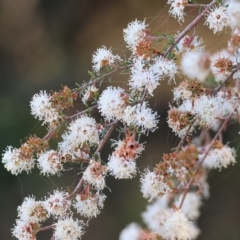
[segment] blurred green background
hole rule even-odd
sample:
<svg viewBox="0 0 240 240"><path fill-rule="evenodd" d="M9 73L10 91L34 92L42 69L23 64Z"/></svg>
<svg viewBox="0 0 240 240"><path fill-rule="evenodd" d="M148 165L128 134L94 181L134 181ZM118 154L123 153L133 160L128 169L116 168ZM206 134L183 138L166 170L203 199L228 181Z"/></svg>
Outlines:
<svg viewBox="0 0 240 240"><path fill-rule="evenodd" d="M123 39L122 31L128 23L136 19L141 20L146 19L152 31L164 32L170 34L175 34L183 29L184 25L179 25L177 21L168 16L165 1L153 0L149 1L143 0L101 1L89 0L0 0L0 129L0 148L1 154L8 144L18 148L22 140L31 134L43 136L46 131L37 120L30 115L29 103L33 95L41 90L58 90L62 84L71 87L89 79L87 71L91 69L91 61L92 53L101 46L112 47L113 52L123 56L128 56ZM240 170L238 162L235 166L221 172L212 172L209 177L211 198L205 202L199 223L202 233L198 240L240 240ZM117 181L109 176L107 184L111 190L104 191L108 195L104 209L98 218L91 220L82 240L91 240L95 239L108 240L118 239L119 232L129 223L133 221L141 222L141 214L145 209L147 201L142 198L139 188L139 178ZM33 195L40 199L54 189L59 188L74 187L78 179L78 169L71 168L60 177L42 177L36 169L30 174L23 173L17 176L11 175L0 163L0 204L1 208L0 231L1 239L12 239L11 230L17 215L17 206L21 204L24 197ZM163 152L169 152L171 148L177 145L178 141L168 128L166 122L168 105L172 97L171 87L165 80L158 89L150 105L161 114L158 131L150 133L148 138L143 138L142 142L147 141L146 150L138 162L140 171L147 165L152 167L160 160ZM196 30L198 34L202 36L208 45L207 49L212 52L225 46L228 34L222 34L216 37L201 24ZM225 135L225 141L230 141L231 145L239 148L239 128L235 123ZM37 235L39 240L50 239L51 231ZM122 86L126 84L127 79L113 77L115 83ZM196 10L190 9L186 24L197 14ZM102 157L107 159L109 151L107 147ZM84 107L79 103L76 107L80 110Z"/></svg>

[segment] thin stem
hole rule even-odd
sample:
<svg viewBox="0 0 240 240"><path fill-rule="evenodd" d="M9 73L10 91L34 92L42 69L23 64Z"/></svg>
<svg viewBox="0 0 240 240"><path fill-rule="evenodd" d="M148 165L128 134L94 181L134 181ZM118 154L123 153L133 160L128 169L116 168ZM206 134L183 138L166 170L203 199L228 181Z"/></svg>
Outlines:
<svg viewBox="0 0 240 240"><path fill-rule="evenodd" d="M179 208L181 208L183 204L187 194L191 187L194 181L196 176L200 169L203 162L206 158L212 147L218 137L219 136L220 136L222 132L225 128L229 120L231 119L232 115L230 115L223 123L221 127L216 134L209 145L203 157L199 163L197 168L195 172L187 185L186 189L183 194L183 196L181 202L179 206Z"/></svg>
<svg viewBox="0 0 240 240"><path fill-rule="evenodd" d="M195 3L197 4L187 4L183 6L185 7L205 7L208 5L206 4L199 4Z"/></svg>
<svg viewBox="0 0 240 240"><path fill-rule="evenodd" d="M240 69L240 64L238 64L235 70L231 72L231 73L228 77L224 82L225 83L223 83L217 87L213 90L213 94L216 94L220 89L221 91L221 88L227 84L232 78L235 73Z"/></svg>
<svg viewBox="0 0 240 240"><path fill-rule="evenodd" d="M68 120L78 116L79 115L81 115L90 111L96 108L97 108L98 105L95 105L87 109L82 111L70 116L65 116L63 123L64 122ZM49 139L53 136L52 135L58 127L57 128L49 130L47 134L41 139L43 140L51 140Z"/></svg>
<svg viewBox="0 0 240 240"><path fill-rule="evenodd" d="M206 5L205 9L186 27L176 38L174 43L170 45L164 54L164 57L167 57L168 55L178 43L191 29L195 27L204 16L210 8L211 8L216 4L216 0L213 0L210 4Z"/></svg>
<svg viewBox="0 0 240 240"><path fill-rule="evenodd" d="M91 85L99 81L104 78L109 76L117 72L122 70L127 69L132 66L132 64L128 64L128 65L120 67L117 68L112 71L109 72L105 74L94 79L90 80L91 81L85 84L80 87L80 90L84 89L90 85Z"/></svg>
<svg viewBox="0 0 240 240"><path fill-rule="evenodd" d="M192 126L192 123L187 130L186 135L185 133L184 137L182 137L175 151L177 153L180 149L184 142Z"/></svg>
<svg viewBox="0 0 240 240"><path fill-rule="evenodd" d="M85 113L89 112L94 109L98 107L98 105L97 104L87 109L77 113L71 116L67 116L66 118L68 119L66 120L71 119L78 116L79 115L81 115Z"/></svg>
<svg viewBox="0 0 240 240"><path fill-rule="evenodd" d="M42 227L38 230L38 232L45 231L51 229L53 229L56 225L57 224L53 224L48 226Z"/></svg>
<svg viewBox="0 0 240 240"><path fill-rule="evenodd" d="M80 178L80 179L77 185L74 190L67 198L67 199L72 200L80 190L83 184L83 178Z"/></svg>
<svg viewBox="0 0 240 240"><path fill-rule="evenodd" d="M95 152L95 153L99 153L102 149L115 128L118 122L119 121L114 121L116 122L113 122L110 128L100 143L96 151ZM73 191L68 197L67 199L68 199L72 200L80 190L83 184L83 178L80 178L80 179L77 185Z"/></svg>
<svg viewBox="0 0 240 240"><path fill-rule="evenodd" d="M105 135L104 138L103 138L98 146L97 150L94 152L98 154L102 149L104 146L106 142L111 135L117 125L118 121L114 121L112 125L108 131Z"/></svg>

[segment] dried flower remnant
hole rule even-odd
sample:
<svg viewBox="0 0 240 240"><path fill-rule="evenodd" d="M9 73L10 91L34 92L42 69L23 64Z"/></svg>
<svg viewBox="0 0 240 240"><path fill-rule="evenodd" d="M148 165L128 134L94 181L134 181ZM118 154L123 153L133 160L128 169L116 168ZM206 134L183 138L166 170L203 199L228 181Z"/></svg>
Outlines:
<svg viewBox="0 0 240 240"><path fill-rule="evenodd" d="M73 103L77 98L77 93L73 91L69 88L66 86L64 86L63 89L58 92L53 92L51 97L50 102L51 102L53 107L59 111L61 112L62 111L65 109L68 109L69 107L73 107Z"/></svg>
<svg viewBox="0 0 240 240"><path fill-rule="evenodd" d="M116 146L115 150L109 158L109 162L107 164L107 168L111 175L118 179L125 179L132 178L137 174L136 163L135 161L144 149L143 145L134 140L134 136L127 136L123 141L119 141L113 144L114 145Z"/></svg>

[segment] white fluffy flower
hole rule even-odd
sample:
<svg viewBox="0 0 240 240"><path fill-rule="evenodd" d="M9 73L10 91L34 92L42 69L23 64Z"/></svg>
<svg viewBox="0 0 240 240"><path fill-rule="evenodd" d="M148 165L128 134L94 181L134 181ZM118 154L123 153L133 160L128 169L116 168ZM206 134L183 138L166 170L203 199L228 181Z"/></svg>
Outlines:
<svg viewBox="0 0 240 240"><path fill-rule="evenodd" d="M149 169L146 169L144 173L141 176L141 180L140 178L141 184L141 193L142 191L143 195L145 198L149 198L150 201L157 197L167 193L169 193L172 191L168 185L164 182L164 176L158 175L154 172L150 172Z"/></svg>
<svg viewBox="0 0 240 240"><path fill-rule="evenodd" d="M183 204L181 208L182 212L186 215L188 219L192 220L196 220L200 215L200 211L199 210L202 204L201 200L201 196L193 192L188 192L186 196L185 197ZM183 193L182 195L181 193L175 201L175 206L179 207L179 206L181 203L183 197Z"/></svg>
<svg viewBox="0 0 240 240"><path fill-rule="evenodd" d="M134 160L127 160L118 156L111 155L107 164L107 168L111 175L112 175L117 179L128 179L132 178L137 174L136 163Z"/></svg>
<svg viewBox="0 0 240 240"><path fill-rule="evenodd" d="M234 112L234 109L230 101L220 96L215 97L211 97L204 95L202 95L202 96L196 99L195 100L193 113L197 116L200 123L200 124L210 128L216 126L214 125L218 124L219 119L225 118Z"/></svg>
<svg viewBox="0 0 240 240"><path fill-rule="evenodd" d="M60 220L57 222L55 227L54 234L54 239L59 240L74 240L81 239L82 235L84 234L83 227L83 222L78 220L74 220L71 218L65 218L67 219Z"/></svg>
<svg viewBox="0 0 240 240"><path fill-rule="evenodd" d="M229 0L224 3L228 5L228 9L227 7L230 17L231 20L230 25L232 29L239 27L240 27L240 2L238 1Z"/></svg>
<svg viewBox="0 0 240 240"><path fill-rule="evenodd" d="M140 238L140 233L141 229L139 225L135 223L132 223L128 225L121 231L119 238L119 240L139 240Z"/></svg>
<svg viewBox="0 0 240 240"><path fill-rule="evenodd" d="M70 209L71 201L67 199L68 195L68 193L66 192L55 190L53 194L49 196L50 197L45 200L45 206L48 212L55 217L64 217L69 214Z"/></svg>
<svg viewBox="0 0 240 240"><path fill-rule="evenodd" d="M179 240L189 240L196 239L200 232L198 228L191 222L190 222L180 209L178 210L168 209L170 210L165 210L162 215L159 219L159 225L160 225L158 233L165 239L172 240L178 239Z"/></svg>
<svg viewBox="0 0 240 240"><path fill-rule="evenodd" d="M139 43L139 42L143 41L146 35L146 30L147 26L143 20L142 22L140 21L136 20L128 24L127 28L123 30L124 35L124 39L127 44L127 47L131 50L135 50L135 48Z"/></svg>
<svg viewBox="0 0 240 240"><path fill-rule="evenodd" d="M39 201L35 201L35 199L31 197L26 197L23 202L21 206L18 207L18 217L22 220L26 222L28 221L35 222L41 222L45 221L48 217L48 214L43 202Z"/></svg>
<svg viewBox="0 0 240 240"><path fill-rule="evenodd" d="M237 163L236 162L235 157L236 159L236 154L235 150L227 146L223 146L223 147L210 150L210 151L207 156L203 162L203 166L210 169L217 169L221 170L222 168L226 168L231 164ZM200 155L199 156L200 161L201 159L204 155L204 153Z"/></svg>
<svg viewBox="0 0 240 240"><path fill-rule="evenodd" d="M173 80L175 83L175 76L178 72L178 67L174 61L172 60L167 59L161 56L156 58L155 58L154 62L150 69L156 74L160 76L163 78L167 77L169 78L168 82L170 83Z"/></svg>
<svg viewBox="0 0 240 240"><path fill-rule="evenodd" d="M186 0L168 0L168 2L167 3L171 5L169 11L169 12L173 17L178 19L179 22L184 22L184 15L185 15L184 11L185 5L189 2Z"/></svg>
<svg viewBox="0 0 240 240"><path fill-rule="evenodd" d="M143 220L146 224L150 230L160 235L163 239L172 240L178 239L179 240L191 240L196 238L199 234L199 229L191 222L187 218L181 210L176 210L168 208L169 197L167 194L162 197L159 197L157 201L147 207L147 209L142 215Z"/></svg>
<svg viewBox="0 0 240 240"><path fill-rule="evenodd" d="M174 88L173 91L173 100L177 102L180 100L186 100L190 99L192 95L192 91L191 91L184 85L183 84L179 85L180 86Z"/></svg>
<svg viewBox="0 0 240 240"><path fill-rule="evenodd" d="M82 195L77 195L75 199L76 200L74 204L73 205L74 208L76 208L77 212L83 216L87 218L90 218L95 217L100 213L100 209L102 209L104 205L103 204L106 198L107 197L103 194L97 193L93 195L86 195L88 196Z"/></svg>
<svg viewBox="0 0 240 240"><path fill-rule="evenodd" d="M143 92L146 88L150 95L153 95L153 92L159 84L159 82L161 75L161 71L153 71L153 69L151 68L145 68L145 64L144 63L141 59L136 59L138 60L135 60L131 69L131 76L129 81L129 85L132 90L139 91Z"/></svg>
<svg viewBox="0 0 240 240"><path fill-rule="evenodd" d="M57 152L53 150L49 150L41 154L37 160L39 169L43 175L47 175L47 177L50 173L52 175L56 174L59 174L62 169L63 171L63 166L61 162L61 158Z"/></svg>
<svg viewBox="0 0 240 240"><path fill-rule="evenodd" d="M51 102L50 103L51 96L44 91L40 91L40 93L34 95L30 103L31 111L31 113L34 117L40 119L38 120L43 120L43 124L46 123L50 123L54 120L57 120L59 116L59 115L55 108L53 108Z"/></svg>
<svg viewBox="0 0 240 240"><path fill-rule="evenodd" d="M12 230L12 232L13 236L20 240L36 240L36 238L35 236L39 229L40 229L40 225L38 222L26 221L21 220L17 220L16 223L16 224Z"/></svg>
<svg viewBox="0 0 240 240"><path fill-rule="evenodd" d="M140 103L134 106L130 107L130 106L125 109L123 118L122 119L123 121L127 123L127 125L134 125L141 128L143 132L150 131L148 130L154 131L157 127L158 119L157 121L158 116L157 113L153 113L151 109L148 107L146 102L143 102L141 105Z"/></svg>
<svg viewBox="0 0 240 240"><path fill-rule="evenodd" d="M97 72L102 68L100 67L107 66L111 66L109 67L115 66L116 62L121 60L121 58L117 55L113 55L111 50L106 48L104 45L102 48L97 49L95 53L94 52L92 61L94 65L93 64L93 69Z"/></svg>
<svg viewBox="0 0 240 240"><path fill-rule="evenodd" d="M22 172L23 171L27 171L27 174L34 166L34 160L33 156L28 156L23 154L20 150L20 149L13 148L12 146L8 146L5 151L2 155L2 161L5 167L8 171L11 171L11 173L17 175L17 174Z"/></svg>
<svg viewBox="0 0 240 240"><path fill-rule="evenodd" d="M215 78L215 81L219 83L221 83L225 81L228 78L232 71L231 68L234 65L235 61L235 57L229 52L224 49L216 53L211 56L211 70Z"/></svg>
<svg viewBox="0 0 240 240"><path fill-rule="evenodd" d="M126 97L127 97L123 89L119 87L118 88L112 87L108 87L107 89L103 91L99 99L98 103L98 107L101 113L105 118L108 121L116 119L120 120L122 118L124 110L125 109L127 105L126 100L127 100Z"/></svg>
<svg viewBox="0 0 240 240"><path fill-rule="evenodd" d="M207 53L196 51L192 51L194 52L187 51L189 52L184 53L181 59L181 68L184 75L188 78L192 80L197 79L202 82L204 82L206 78L209 75L210 71L210 67L209 69L210 63L209 58Z"/></svg>
<svg viewBox="0 0 240 240"><path fill-rule="evenodd" d="M87 168L84 172L83 175L83 180L86 181L97 189L102 190L106 185L105 181L105 177L107 173L107 168L100 163L93 160L90 160L89 164Z"/></svg>
<svg viewBox="0 0 240 240"><path fill-rule="evenodd" d="M228 10L226 6L219 6L217 7L213 7L208 15L204 24L209 26L208 27L212 30L213 30L214 34L221 32L224 28L230 25L231 21Z"/></svg>
<svg viewBox="0 0 240 240"><path fill-rule="evenodd" d="M199 118L200 124L204 125L208 127L213 127L218 123L219 119L225 118L231 114L234 113L234 109L230 101L220 96L214 97L209 97L205 95L202 95L202 96L196 99L195 98L194 107L194 114Z"/></svg>
<svg viewBox="0 0 240 240"><path fill-rule="evenodd" d="M169 194L165 194L162 196L157 198L153 203L148 205L146 210L142 213L142 218L144 222L150 230L155 231L159 228L159 217L164 210L168 208L168 205L171 198L170 198Z"/></svg>
<svg viewBox="0 0 240 240"><path fill-rule="evenodd" d="M75 121L71 122L66 133L62 136L63 140L64 141L59 143L59 150L64 153L74 154L74 153L78 147L80 147L85 143L87 143L91 145L98 144L99 142L99 127L96 123L95 119L91 117L85 116L87 115L82 115L82 116L76 119Z"/></svg>

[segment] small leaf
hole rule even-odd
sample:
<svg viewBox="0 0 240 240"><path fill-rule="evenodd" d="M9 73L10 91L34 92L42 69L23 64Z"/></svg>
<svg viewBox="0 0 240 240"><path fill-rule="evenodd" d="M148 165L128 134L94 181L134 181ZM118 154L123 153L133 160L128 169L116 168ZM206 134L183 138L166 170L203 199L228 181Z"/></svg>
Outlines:
<svg viewBox="0 0 240 240"><path fill-rule="evenodd" d="M92 77L94 78L95 76L93 72L88 70L88 74Z"/></svg>

